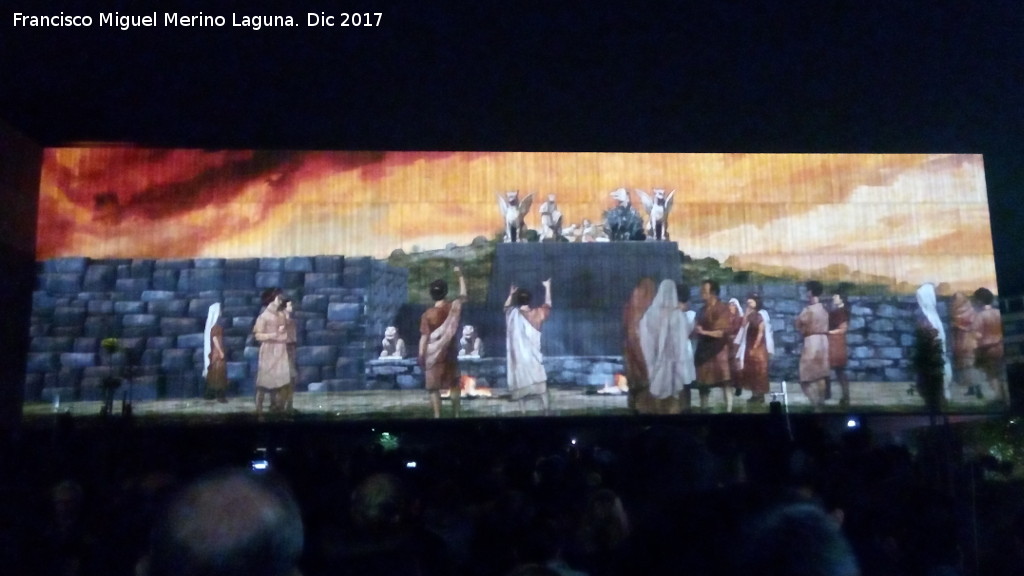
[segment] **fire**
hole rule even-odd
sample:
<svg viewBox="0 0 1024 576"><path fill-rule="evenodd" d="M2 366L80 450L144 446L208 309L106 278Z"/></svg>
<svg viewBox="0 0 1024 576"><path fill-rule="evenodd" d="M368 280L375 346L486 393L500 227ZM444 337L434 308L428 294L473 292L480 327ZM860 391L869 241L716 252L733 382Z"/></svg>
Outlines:
<svg viewBox="0 0 1024 576"><path fill-rule="evenodd" d="M629 389L627 377L620 373L616 373L613 377L612 382L598 391L599 394L607 394L614 395L627 393Z"/></svg>
<svg viewBox="0 0 1024 576"><path fill-rule="evenodd" d="M463 373L460 377L460 384L461 396L473 398L480 397L492 397L492 393L489 387L482 386L478 387L476 378ZM450 397L450 391L444 391L441 396L445 398Z"/></svg>

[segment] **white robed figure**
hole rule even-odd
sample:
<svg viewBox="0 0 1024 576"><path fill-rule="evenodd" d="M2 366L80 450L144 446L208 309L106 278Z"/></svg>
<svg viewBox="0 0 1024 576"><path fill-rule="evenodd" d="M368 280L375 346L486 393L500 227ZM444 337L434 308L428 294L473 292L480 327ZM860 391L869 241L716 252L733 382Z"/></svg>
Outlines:
<svg viewBox="0 0 1024 576"><path fill-rule="evenodd" d="M520 412L525 412L525 399L532 396L540 397L545 414L548 412L547 378L541 350L541 326L548 317L551 309L551 282L550 278L542 283L546 292L543 306L533 308L529 305L531 296L529 291L512 286L504 308L507 332L506 340L507 360L507 384L513 399L520 401Z"/></svg>
<svg viewBox="0 0 1024 576"><path fill-rule="evenodd" d="M943 363L943 395L946 400L951 400L951 385L953 377L952 367L947 350L946 334L940 317L937 311L937 299L934 285L929 282L920 286L916 292L916 297L922 314L927 321L937 332L937 338L941 344Z"/></svg>
<svg viewBox="0 0 1024 576"><path fill-rule="evenodd" d="M692 354L687 344L692 330L689 319L684 311L679 308L676 284L670 280L662 280L651 305L640 320L639 331L641 346L648 373L650 394L659 401L678 395L685 385L697 379Z"/></svg>

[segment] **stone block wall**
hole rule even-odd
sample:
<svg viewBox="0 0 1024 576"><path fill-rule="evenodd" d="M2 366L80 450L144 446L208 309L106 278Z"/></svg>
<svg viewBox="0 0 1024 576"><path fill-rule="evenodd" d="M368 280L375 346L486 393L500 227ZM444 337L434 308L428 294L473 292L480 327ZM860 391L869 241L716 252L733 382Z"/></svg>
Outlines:
<svg viewBox="0 0 1024 576"><path fill-rule="evenodd" d="M548 375L548 383L552 386L587 386L600 388L612 384L614 375L623 371L621 356L609 356L579 357L575 356L545 356L544 365ZM414 357L400 360L371 360L367 365L367 388L381 390L424 390L423 374ZM499 389L507 389L506 357L489 356L476 359L459 359L460 372L476 379L478 386ZM323 390L335 390L326 386Z"/></svg>
<svg viewBox="0 0 1024 576"><path fill-rule="evenodd" d="M169 260L60 258L38 263L38 288L34 291L25 385L25 401L45 400L55 393L79 399L100 399L102 380L109 376L130 376L134 399L189 397L202 393L203 333L208 307L221 301L228 355L228 376L236 393L247 394L253 392L258 348L250 332L260 309L260 294L265 288L280 287L294 301L299 343L297 357L300 390L314 382L359 387L364 381L364 362L374 356L373 343L406 299L407 272L370 258L346 258L342 256L226 259L212 258ZM123 351L110 357L100 349L101 340L116 337Z"/></svg>
<svg viewBox="0 0 1024 576"><path fill-rule="evenodd" d="M916 326L920 317L918 304L914 295L881 296L850 296L850 318L847 342L849 361L847 372L852 381L906 382L914 379L912 360ZM794 327L796 317L807 304L803 286L783 284L761 285L722 285L721 297L725 302L734 297L742 303L750 292L760 292L764 305L772 320L776 350L770 365L771 380L798 381L799 356L802 349L802 338ZM948 320L948 298L939 297L937 308L948 338L952 338ZM696 311L701 307L699 280L692 282L690 301ZM825 294L823 298L828 308L831 302L831 294Z"/></svg>
<svg viewBox="0 0 1024 576"><path fill-rule="evenodd" d="M849 361L847 372L852 381L906 382L915 379L911 362L913 353L915 328L920 317L914 295L892 296L850 296L851 317L847 339ZM622 337L621 313L624 302L608 310L564 310L556 293L552 318L544 327L542 349L548 359L575 358L585 363L594 358L615 358L621 363ZM796 317L806 304L803 287L789 284L767 284L763 285L722 285L721 296L725 302L734 297L743 303L750 292L759 292L772 319L776 349L770 365L771 381L797 381L799 358L802 348L802 338L794 327ZM462 324L473 324L484 341L486 360L497 358L504 371L505 326L501 307L469 305L463 309ZM396 322L412 356L415 352L419 316L425 307L406 305ZM576 348L596 336L605 354L589 355L565 355L564 350ZM696 312L702 307L699 280L688 280L691 290L690 304ZM947 335L951 334L948 322L948 299L940 298L937 309L944 322ZM368 382L375 379L374 371L367 368ZM422 376L417 376L418 386L422 386ZM379 342L374 341L375 350L379 353Z"/></svg>

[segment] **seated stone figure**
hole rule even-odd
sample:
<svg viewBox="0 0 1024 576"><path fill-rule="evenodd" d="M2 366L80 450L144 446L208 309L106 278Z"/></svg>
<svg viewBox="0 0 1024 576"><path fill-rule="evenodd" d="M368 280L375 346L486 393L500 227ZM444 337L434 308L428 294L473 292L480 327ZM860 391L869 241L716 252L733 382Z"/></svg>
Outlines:
<svg viewBox="0 0 1024 576"><path fill-rule="evenodd" d="M379 359L403 359L406 355L406 346L403 340L398 335L397 328L393 326L386 327L384 338L381 342L382 348Z"/></svg>
<svg viewBox="0 0 1024 576"><path fill-rule="evenodd" d="M470 325L466 325L463 329L458 355L461 358L479 358L483 356L483 344L476 331L474 326Z"/></svg>

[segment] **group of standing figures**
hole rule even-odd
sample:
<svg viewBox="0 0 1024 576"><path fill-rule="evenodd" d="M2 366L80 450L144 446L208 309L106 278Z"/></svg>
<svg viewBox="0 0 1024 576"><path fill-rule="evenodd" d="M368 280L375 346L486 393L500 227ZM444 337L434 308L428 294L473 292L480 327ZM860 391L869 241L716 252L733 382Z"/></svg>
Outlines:
<svg viewBox="0 0 1024 576"><path fill-rule="evenodd" d="M768 367L775 350L772 323L759 294L749 293L743 306L735 297L726 303L719 299L720 287L714 280L703 281L700 292L704 305L699 313L689 309L689 288L664 279L658 286L650 277L638 282L624 311L625 342L624 367L629 386L629 407L639 413L668 414L690 411L692 390L698 390L701 410L706 410L712 389L722 388L725 410L731 413L734 399L748 389L751 393L748 403L763 404L770 388ZM983 399L982 384L986 382L998 401L1010 403L1003 365L1002 325L998 308L993 308L994 296L987 288L979 288L970 299L960 292L953 296L950 308L953 335L951 364L944 329L938 314L934 284L924 284L917 290L918 326L937 339L944 364L943 395L947 401L952 398L951 384L956 381L969 395ZM795 320L795 329L803 338L797 375L802 389L814 411L821 411L832 395L833 374L841 389L840 408L850 406L850 387L847 373L848 355L846 335L850 325L849 303L844 292L833 291L829 308L822 301L824 286L816 280L805 283L807 303Z"/></svg>
<svg viewBox="0 0 1024 576"><path fill-rule="evenodd" d="M255 339L259 344L259 349L255 390L256 415L262 417L266 398L270 396L269 409L273 413L292 412L294 389L297 381L296 354L297 332L291 300L285 297L281 289L265 290L261 296L262 310L255 322L252 332ZM206 382L206 398L225 402L228 384L223 327L221 321L221 304L215 303L209 307L205 331L204 346L204 375Z"/></svg>
<svg viewBox="0 0 1024 576"><path fill-rule="evenodd" d="M747 389L752 393L747 403L763 404L769 390L768 365L775 348L771 320L758 293L749 294L744 305L734 298L727 303L720 300L720 287L716 281L707 280L702 283L700 292L704 305L698 314L689 307L689 288L666 279L657 285L651 278L642 278L625 306L623 322L625 330L624 368L629 387L629 407L641 414L672 414L691 410L691 390L697 389L701 410L707 410L712 389L722 389L726 412L732 410L734 398Z"/></svg>
<svg viewBox="0 0 1024 576"><path fill-rule="evenodd" d="M459 295L453 300L447 300L448 284L442 279L434 280L428 288L434 304L422 314L420 324L420 337L417 357L418 363L424 373L424 380L434 418L441 417L441 391L449 390L454 416L459 417L461 410L461 390L458 364L459 346L458 334L462 307L467 298L466 283L460 268L454 267L459 283ZM506 336L507 354L507 384L512 398L519 402L520 411L525 413L525 402L530 398L538 398L545 414L550 410L547 389L547 378L541 351L541 329L551 312L551 282L549 278L542 283L545 292L543 305L531 307L532 295L528 290L512 285L504 305L507 332Z"/></svg>
<svg viewBox="0 0 1024 576"><path fill-rule="evenodd" d="M996 401L1009 404L1010 400L1005 372L1002 319L999 309L994 306L994 294L986 288L979 288L969 297L959 292L953 295L950 305L950 325L953 335L949 348L953 361L945 360L948 370L944 370L944 397L949 400L952 394L952 384L959 385L965 395L980 399L984 398L983 383L993 395ZM945 352L946 346L945 334L940 325L936 332ZM930 296L926 292L925 301ZM919 303L922 298L919 291Z"/></svg>
<svg viewBox="0 0 1024 576"><path fill-rule="evenodd" d="M735 298L723 303L717 281L702 281L700 293L704 305L698 313L689 308L689 288L664 279L660 284L645 277L635 287L624 311L625 343L623 363L629 390L628 406L640 414L672 414L691 410L691 391L697 390L701 410L707 410L712 389L721 388L726 412L731 412L735 398L750 390L749 404L763 404L770 389L769 364L775 350L772 321L759 294L751 292L742 304ZM983 383L999 402L1010 403L1004 371L1002 322L991 291L981 287L969 298L963 293L954 294L950 304L951 345L938 314L934 284L925 284L917 289L918 327L937 340L943 363L943 397L951 401L954 382L969 396L984 398ZM851 321L846 294L833 291L828 309L822 301L823 285L815 280L805 283L807 303L794 322L803 339L799 363L799 382L813 410L820 411L831 395L833 373L841 389L840 407L850 406L846 335ZM429 292L434 304L421 316L417 357L434 417L441 417L441 391L450 391L454 417L460 415L459 329L463 304L467 299L466 282L460 268L453 268L460 284L458 296L448 301L448 285L442 278L430 283ZM251 332L259 345L255 403L257 416L262 415L267 395L271 412L292 412L296 380L296 329L291 302L280 289L267 289L262 295L263 308ZM550 410L540 333L551 312L551 279L545 280L543 304L534 308L529 290L512 285L503 307L506 322L507 386L523 413L527 399L538 398L545 414ZM210 305L205 329L204 370L207 398L225 402L228 383L220 303Z"/></svg>

